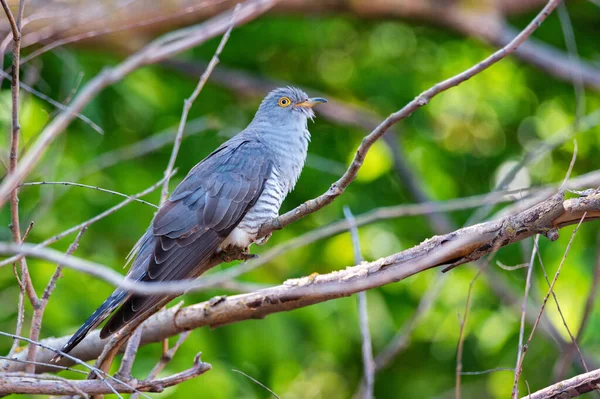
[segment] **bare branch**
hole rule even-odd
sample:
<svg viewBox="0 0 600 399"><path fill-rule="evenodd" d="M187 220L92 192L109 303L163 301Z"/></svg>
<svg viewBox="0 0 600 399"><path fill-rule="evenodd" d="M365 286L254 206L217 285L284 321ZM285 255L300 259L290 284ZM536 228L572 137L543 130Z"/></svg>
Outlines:
<svg viewBox="0 0 600 399"><path fill-rule="evenodd" d="M480 258L485 255L494 251L499 242L498 248L522 240L535 234L543 234L554 241L558 236L558 228L584 221L590 221L600 218L600 191L592 195L563 201L562 192L516 215L460 229L448 235L436 236L408 250L384 259L393 263L396 256L406 256L409 252L429 260L422 265L418 261L412 266L416 268L411 274L452 261L445 270ZM79 258L66 256L58 251L29 244L19 246L8 243L0 243L0 253L32 256L63 264L67 267L92 275L132 292L144 294L172 294L176 295L189 291L198 291L222 282L222 277L209 276L195 280L172 281L159 283L139 282L124 278L120 274L105 266ZM432 261L434 253L428 252L426 256L424 250L436 248L440 257L438 264ZM219 253L210 261L215 265L223 261ZM449 243L455 243L455 248L448 252ZM446 238L443 251L439 240ZM381 273L391 278L388 274L387 269ZM364 266L378 264L381 260ZM403 274L411 268L407 267Z"/></svg>
<svg viewBox="0 0 600 399"><path fill-rule="evenodd" d="M95 186L88 185L79 183L69 182L55 182L41 181L39 182L27 182L20 185L20 187L30 186L53 185L73 186L91 189L127 198L132 198L129 195L115 191ZM136 198L134 198L131 200L138 202L148 205L155 208L158 208L158 206L149 202Z"/></svg>
<svg viewBox="0 0 600 399"><path fill-rule="evenodd" d="M576 234L583 221L587 215L587 211L584 211L579 222L574 230L568 243L563 256L547 293L543 301L537 318L533 326L526 344L524 345L521 353L517 361L517 365L515 371L515 382L513 388L513 392L512 396L514 399L518 398L518 381L522 370L524 358L540 320L545 308L545 306L550 295L553 291L554 287L572 244Z"/></svg>
<svg viewBox="0 0 600 399"><path fill-rule="evenodd" d="M74 118L76 112L80 112L96 95L106 87L118 81L135 70L146 65L155 63L198 45L226 30L231 19L231 12L226 12L192 28L185 28L185 36L161 45L161 38L150 43L138 52L130 56L116 66L104 70L85 85L67 109L57 116L43 131L19 164L18 168L0 184L0 207L5 203L10 194L27 175L39 161L47 148L64 130ZM237 19L238 23L244 23L263 13L275 4L277 0L248 0L240 8Z"/></svg>
<svg viewBox="0 0 600 399"><path fill-rule="evenodd" d="M168 309L147 320L143 328L142 343L156 342L188 330L208 325L213 327L312 305L401 280L420 272L449 263L453 266L470 262L492 252L497 248L514 243L537 234L546 234L554 239L558 236L556 229L576 223L600 218L600 193L563 201L562 195L558 194L521 213L502 219L467 227L446 235L436 236L408 250L375 261L348 268L337 272L287 281L282 285L247 294L214 298L210 301L180 309ZM180 292L200 287L205 284L209 277L197 281L170 283L134 283L115 276L106 279L120 284L132 292L155 293ZM0 244L0 252L25 251L30 256L43 254L46 259L60 262L97 274L102 274L106 271L101 265L88 263L73 257L65 258L63 254L25 246L16 248L13 244ZM86 360L97 358L104 345L94 332L73 350L73 355ZM69 337L45 340L51 347L61 347ZM53 355L42 350L36 360L47 361ZM19 371L19 365L13 364L8 366L8 371Z"/></svg>
<svg viewBox="0 0 600 399"><path fill-rule="evenodd" d="M189 112L194 102L202 90L212 72L219 62L219 57L225 46L235 25L237 13L239 12L240 6L238 3L231 14L231 20L226 31L223 36L219 44L204 73L203 73L190 97L184 100L184 105L178 129L176 134L172 151L167 167L164 172L165 180L162 187L160 204L164 203L167 199L169 191L169 177L174 167L175 163L182 140Z"/></svg>
<svg viewBox="0 0 600 399"><path fill-rule="evenodd" d="M125 200L88 220L64 231L54 236L47 239L41 243L40 243L35 246L41 248L52 244L69 235L88 227L94 223L114 213L140 197L144 196L152 192L162 184L164 178L140 193L130 196ZM0 262L0 267L16 262L23 256L21 255L17 255Z"/></svg>
<svg viewBox="0 0 600 399"><path fill-rule="evenodd" d="M19 287L19 292L17 310L17 319L15 331L15 335L21 335L23 327L25 316L25 305L24 301L25 295L25 287L22 281L19 276L17 268L17 263L13 263L13 272L16 280ZM19 348L19 339L14 339L13 343L10 350L8 354L9 357L13 355ZM28 236L35 223L31 222L28 227L23 236L22 241L24 242Z"/></svg>
<svg viewBox="0 0 600 399"><path fill-rule="evenodd" d="M466 323L468 319L469 310L470 310L473 287L475 283L481 274L481 268L470 282L465 303L464 314L462 320L460 321L459 338L457 348L456 366L455 377L455 399L461 399L461 378L463 374L462 370L463 366L462 362L464 342L464 335Z"/></svg>
<svg viewBox="0 0 600 399"><path fill-rule="evenodd" d="M40 335L43 317L49 299L56 286L56 283L61 273L63 266L59 264L49 281L43 293L42 297L38 302L34 304L34 312L31 323L29 339L33 341L37 342ZM27 361L30 362L27 366L25 371L28 373L35 373L35 353L37 348L35 344L30 343L28 350ZM71 256L77 249L82 236L88 228L84 227L80 231L68 249L66 253L67 256Z"/></svg>
<svg viewBox="0 0 600 399"><path fill-rule="evenodd" d="M403 108L389 116L374 130L363 139L350 166L344 175L333 184L327 192L316 198L307 201L298 207L263 225L259 232L259 236L263 237L324 207L332 202L341 195L350 183L355 179L369 149L393 125L409 116L415 111L427 104L430 100L438 94L460 84L488 68L516 50L541 24L560 2L560 0L550 0L544 8L533 20L530 24L505 46L487 58L476 65L453 77L438 83L418 96ZM2 189L0 185L0 199L2 194Z"/></svg>
<svg viewBox="0 0 600 399"><path fill-rule="evenodd" d="M573 398L594 390L600 383L600 369L578 375L569 379L558 382L548 387L523 397L522 399L550 399Z"/></svg>
<svg viewBox="0 0 600 399"><path fill-rule="evenodd" d="M374 383L375 375L375 365L373 357L373 353L368 321L367 300L365 291L357 293L358 305L358 309L360 324L360 329L362 340L362 347L363 365L364 369L363 374L364 386L360 393L360 398L367 399L373 398ZM350 225L350 229L354 250L355 264L360 265L363 261L356 221L351 211L348 207L344 207L344 214L346 219Z"/></svg>
<svg viewBox="0 0 600 399"><path fill-rule="evenodd" d="M107 386L111 392L115 394L122 399L122 398L112 385L106 380L108 379L118 384L130 389L135 392L139 392L137 389L125 382L121 381L110 375L89 365L78 358L55 349L41 342L37 342L27 338L7 333L0 331L0 335L23 341L32 344L32 343L52 353L59 353L73 363L80 365L92 371L97 375L101 382ZM23 362L18 359L17 362L21 364L29 364L29 362ZM148 399L153 399L148 396L143 395ZM4 380L0 377L0 383ZM2 368L5 370L8 368L4 367ZM7 393L15 393L10 391Z"/></svg>
<svg viewBox="0 0 600 399"><path fill-rule="evenodd" d="M119 379L127 381L131 380L131 370L133 366L139 345L140 343L142 330L138 328L133 334L130 340L128 341L119 369L115 375Z"/></svg>
<svg viewBox="0 0 600 399"><path fill-rule="evenodd" d="M516 367L514 370L514 383L512 393L512 397L516 397L518 394L518 383L522 369L522 362L524 350L523 342L528 299L531 286L531 280L536 254L538 247L537 243L539 239L539 235L536 235L534 239L534 245L532 251L530 262L529 261L525 286L524 295L521 311L521 319L519 333L519 339L517 356Z"/></svg>
<svg viewBox="0 0 600 399"><path fill-rule="evenodd" d="M72 380L58 379L36 378L42 376L34 376L28 377L7 375L0 378L0 394L19 394L66 395L76 395L84 392L91 395L109 394L113 393L120 397L119 393L146 392L162 392L165 388L176 385L196 377L208 371L211 367L209 364L201 362L199 356L196 356L193 367L185 371L164 378L148 381L133 381L129 385L117 380L115 385L107 385L106 381L98 380Z"/></svg>

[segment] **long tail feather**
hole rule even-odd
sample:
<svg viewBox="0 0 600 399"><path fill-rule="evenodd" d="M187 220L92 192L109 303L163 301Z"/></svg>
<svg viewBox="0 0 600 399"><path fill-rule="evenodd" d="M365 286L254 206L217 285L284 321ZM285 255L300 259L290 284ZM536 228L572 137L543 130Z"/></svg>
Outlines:
<svg viewBox="0 0 600 399"><path fill-rule="evenodd" d="M128 295L125 291L120 290L116 290L86 321L71 338L65 346L60 350L65 353L68 353L84 339L90 331L97 327L103 321L122 303L123 303ZM58 362L63 356L57 353L50 361L55 363Z"/></svg>

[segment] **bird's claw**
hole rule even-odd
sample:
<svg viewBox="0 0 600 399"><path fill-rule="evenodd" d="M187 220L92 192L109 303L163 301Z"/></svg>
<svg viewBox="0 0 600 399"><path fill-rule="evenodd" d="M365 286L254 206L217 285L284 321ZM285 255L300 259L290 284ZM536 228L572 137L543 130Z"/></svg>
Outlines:
<svg viewBox="0 0 600 399"><path fill-rule="evenodd" d="M270 238L272 236L272 232L254 242L255 244L261 246L267 243L267 242Z"/></svg>
<svg viewBox="0 0 600 399"><path fill-rule="evenodd" d="M230 262L236 260L241 260L245 262L252 259L258 258L258 255L250 253L248 248L244 248L241 252L239 249L225 250L221 251L221 257L224 262Z"/></svg>
<svg viewBox="0 0 600 399"><path fill-rule="evenodd" d="M240 260L242 260L246 263L249 259L250 260L258 258L258 255L250 253L248 248L244 249L240 254Z"/></svg>

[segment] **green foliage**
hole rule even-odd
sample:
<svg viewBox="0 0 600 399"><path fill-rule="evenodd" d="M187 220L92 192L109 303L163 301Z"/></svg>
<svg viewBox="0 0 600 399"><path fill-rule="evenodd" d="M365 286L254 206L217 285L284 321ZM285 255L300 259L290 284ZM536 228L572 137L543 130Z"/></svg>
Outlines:
<svg viewBox="0 0 600 399"><path fill-rule="evenodd" d="M473 65L491 53L488 46L441 30L395 21L361 21L348 17L266 17L235 30L221 57L222 65L312 88L348 102L363 105L383 116L396 110L428 87ZM427 194L438 201L489 192L504 164L520 157L574 122L575 98L571 84L557 80L511 57L465 83L442 94L399 125L403 155ZM195 330L163 374L174 373L190 366L194 354L199 351L214 368L203 376L152 397L171 398L267 398L270 394L231 369L241 369L286 398L350 398L363 375L355 298L345 298L298 310L218 328ZM171 151L171 146L80 178L81 167L101 154L136 142L178 124L184 99L192 92L195 82L168 69L150 65L104 91L84 112L106 131L103 137L78 120L50 148L29 180L73 180L126 193L137 193L161 178ZM449 397L453 391L456 349L459 331L458 313L463 314L468 287L475 273L472 267L464 266L451 272L439 298L411 336L411 344L388 368L377 375L375 393L378 398ZM342 206L347 204L356 215L377 207L414 202L394 170L392 149L382 141L373 147L358 178L341 198L327 208L274 234L267 247L253 249L258 253L305 232L343 217ZM471 311L465 332L464 371L515 366L520 314L492 294L484 277L474 287ZM46 186L21 189L21 226L36 221L28 242L38 242L95 215L120 201L117 197L87 189ZM190 119L206 115L219 119L223 131L213 129L186 139L176 162L179 170L170 187L179 182L191 167L222 142L226 135L247 125L260 99L249 100L209 82L191 109ZM136 203L90 227L75 255L111 266L120 271L126 255L152 219L153 208ZM432 270L368 293L374 352L378 353L410 317L440 271ZM41 337L71 334L114 288L88 275L65 270L46 312ZM341 269L354 262L349 234L342 234L290 252L242 279L272 285L293 277ZM593 271L597 224L583 225L555 289L570 327L580 322ZM81 71L85 82L105 65L119 62L115 55L98 48L68 49L68 58L60 53L43 55L39 88L54 99L67 99ZM412 217L378 223L360 229L364 258L371 260L405 249L434 234L426 218ZM366 132L356 127L338 125L319 117L310 127L312 135L311 153L345 167ZM533 390L549 383L551 368L558 354L554 342L539 332L526 356L524 376ZM562 180L574 150L570 142L528 165L522 177L537 185ZM465 397L506 398L512 386L512 372L462 377ZM310 163L284 206L285 211L325 191L337 176ZM23 145L27 147L56 112L50 105L25 93L21 113ZM0 331L15 331L17 292L10 267L0 270ZM597 169L597 154L600 149L600 127L578 134L579 151L574 176ZM573 7L580 52L588 58L598 57L596 20L580 10L584 5ZM540 242L546 271L552 275L558 266L572 229L564 229L557 243ZM594 310L582 342L586 353L598 360L600 315ZM160 356L160 344L141 348L133 373L143 378ZM29 264L35 286L40 293L54 269L54 264L30 259ZM0 89L0 130L8 133L10 121L10 94L7 82ZM537 36L563 49L560 26L553 15ZM525 279L525 269L510 272L498 270L497 276L511 286L520 299ZM500 251L496 258L507 264L518 264L528 257L517 244ZM209 60L219 40L215 39L184 56L190 60ZM538 301L547 290L546 282L537 268L532 296ZM10 240L8 212L6 206L0 215L0 240ZM223 290L185 295L186 304L205 300ZM600 106L598 93L587 92L587 113ZM560 332L568 340L553 304L546 311ZM465 223L471 213L464 211L450 215L457 226ZM12 342L0 338L0 353L6 353ZM68 239L55 244L55 248L66 251ZM145 199L158 203L158 191Z"/></svg>

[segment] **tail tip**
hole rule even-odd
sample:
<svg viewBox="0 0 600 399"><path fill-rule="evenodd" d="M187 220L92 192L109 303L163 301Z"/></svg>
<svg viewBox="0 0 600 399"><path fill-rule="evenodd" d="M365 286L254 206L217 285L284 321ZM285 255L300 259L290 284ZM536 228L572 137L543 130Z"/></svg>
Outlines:
<svg viewBox="0 0 600 399"><path fill-rule="evenodd" d="M50 363L53 364L57 364L64 356L60 353L56 353L50 360Z"/></svg>

